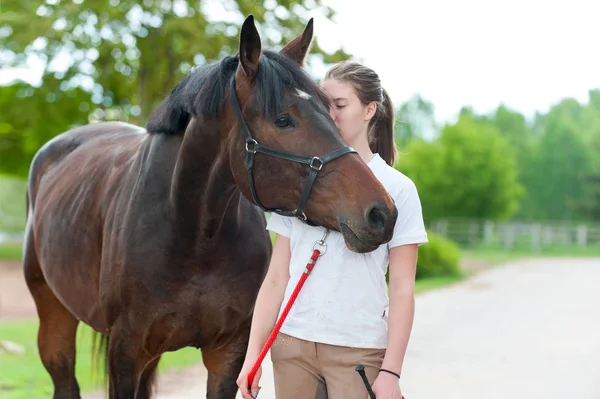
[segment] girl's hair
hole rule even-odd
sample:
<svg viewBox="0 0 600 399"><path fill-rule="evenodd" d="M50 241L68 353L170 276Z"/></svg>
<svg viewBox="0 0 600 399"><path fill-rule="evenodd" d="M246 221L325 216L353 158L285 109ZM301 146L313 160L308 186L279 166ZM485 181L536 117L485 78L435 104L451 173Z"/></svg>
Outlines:
<svg viewBox="0 0 600 399"><path fill-rule="evenodd" d="M371 151L378 153L391 167L395 163L398 153L394 139L394 106L388 94L381 84L378 74L370 68L354 61L342 61L330 69L327 73L324 79L334 79L347 82L351 84L355 90L360 101L366 105L374 101L377 107L375 114L370 121L368 135Z"/></svg>

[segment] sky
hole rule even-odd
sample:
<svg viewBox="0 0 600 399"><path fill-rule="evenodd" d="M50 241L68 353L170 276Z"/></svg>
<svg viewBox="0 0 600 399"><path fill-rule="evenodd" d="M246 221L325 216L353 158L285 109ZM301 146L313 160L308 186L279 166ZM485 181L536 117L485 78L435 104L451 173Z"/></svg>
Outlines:
<svg viewBox="0 0 600 399"><path fill-rule="evenodd" d="M598 24L600 1L596 0L501 0L423 0L415 1L371 0L359 2L344 0L322 0L338 12L334 23L315 14L315 35L323 49L328 50L341 46L376 71L394 102L404 102L415 92L434 104L436 119L443 121L453 120L462 106L469 105L477 112L490 112L502 103L531 117L536 111L545 112L553 104L566 97L572 97L587 103L589 89L600 88L600 50Z"/></svg>
<svg viewBox="0 0 600 399"><path fill-rule="evenodd" d="M440 122L453 121L462 106L471 106L477 112L491 112L501 103L530 117L537 111L544 112L553 104L568 96L586 103L588 90L600 87L600 47L598 43L597 18L600 13L600 1L596 0L452 0L422 0L409 2L405 0L370 0L361 2L345 0L321 0L336 11L337 15L332 22L315 11L315 36L322 48L328 51L342 47L360 61L373 68L380 76L384 86L396 104L406 101L416 92L434 105L436 119ZM29 71L4 72L0 76L0 84L6 83L17 74L35 82L37 73ZM325 72L324 65L312 64L311 74L319 79Z"/></svg>

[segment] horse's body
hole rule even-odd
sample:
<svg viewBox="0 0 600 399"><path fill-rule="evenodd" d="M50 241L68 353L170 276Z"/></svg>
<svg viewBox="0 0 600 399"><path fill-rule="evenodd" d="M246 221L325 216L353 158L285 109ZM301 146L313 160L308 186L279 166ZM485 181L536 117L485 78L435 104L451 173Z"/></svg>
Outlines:
<svg viewBox="0 0 600 399"><path fill-rule="evenodd" d="M265 204L292 208L302 190L301 167L282 160L257 159L252 184L247 183L242 153L245 144L236 131L235 108L220 107L213 118L209 115L217 90L215 81L235 72L240 100L258 141L271 141L290 151L323 154L343 145L338 136L322 137L317 142L292 144L274 134L267 115L252 109L251 91L261 55L256 55L257 37L247 21L242 30L240 59L232 58L217 71L199 71L199 80L185 79L151 117L146 129L118 122L92 124L63 133L46 144L32 161L28 189L28 219L24 245L24 273L41 318L38 341L41 358L55 385L55 398L80 398L74 372L75 334L80 320L108 338L108 361L111 398L150 398L155 370L162 353L188 346L201 347L203 361L209 371L207 398L234 398L236 390L235 381L244 358L254 302L270 258L271 246L263 211L249 200L253 184ZM348 171L349 178L329 165L323 165L323 182L317 179L304 215L317 224L348 232L348 246L364 252L390 239L396 212L390 199L363 162L352 153L335 162ZM296 109L296 120L302 121L318 103L304 92L288 106ZM312 24L302 36L282 50L288 57L304 60L307 36L312 37ZM190 113L183 94L197 91L209 105ZM310 118L323 120L308 127L322 135L333 124L319 111ZM351 192L352 202L339 193ZM273 192L273 184L279 182L279 192ZM361 192L355 182L366 184ZM224 89L230 80L221 82Z"/></svg>
<svg viewBox="0 0 600 399"><path fill-rule="evenodd" d="M144 366L163 352L189 346L203 347L203 360L211 372L211 359L215 364L223 362L219 349L243 351L253 302L266 269L271 248L262 211L243 198L238 190L224 190L225 181L206 176L180 176L191 179L185 193L190 195L180 199L184 209L174 210L170 205L171 178L181 143L180 136L148 135L135 126L119 123L100 123L79 128L59 136L42 149L33 166L30 186L30 204L36 211L27 230L25 248L26 276L36 300L52 313L49 317L61 322L47 335L64 334L66 339L76 332L77 319L111 336L116 369L134 367L123 362L127 358ZM202 210L200 219L190 219L189 208ZM200 200L205 196L219 195L203 207ZM121 373L116 370L112 383L118 384ZM203 148L207 156L215 150L208 145ZM43 202L37 205L34 198L44 198ZM124 309L136 309L129 314Z"/></svg>

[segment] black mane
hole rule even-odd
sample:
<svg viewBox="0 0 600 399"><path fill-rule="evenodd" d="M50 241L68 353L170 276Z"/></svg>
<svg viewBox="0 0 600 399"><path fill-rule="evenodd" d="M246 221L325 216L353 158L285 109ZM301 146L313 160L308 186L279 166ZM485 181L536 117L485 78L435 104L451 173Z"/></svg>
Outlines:
<svg viewBox="0 0 600 399"><path fill-rule="evenodd" d="M226 98L229 93L229 88L239 63L239 55L229 56L220 61L196 69L184 77L175 87L170 94L152 113L146 125L146 129L150 133L174 134L183 132L192 116L197 117L216 118L219 114ZM324 105L328 103L326 95L304 70L293 60L276 52L264 50L260 58L258 72L256 78L256 95L258 111L266 117L273 118L283 106L285 90L291 87L301 90L311 95Z"/></svg>

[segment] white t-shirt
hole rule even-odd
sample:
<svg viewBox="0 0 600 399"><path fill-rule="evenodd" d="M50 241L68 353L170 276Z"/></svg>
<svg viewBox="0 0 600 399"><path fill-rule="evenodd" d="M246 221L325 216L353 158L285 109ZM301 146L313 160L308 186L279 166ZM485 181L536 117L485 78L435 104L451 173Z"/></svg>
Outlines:
<svg viewBox="0 0 600 399"><path fill-rule="evenodd" d="M387 320L389 299L385 276L389 261L389 249L395 246L415 243L422 245L428 241L422 215L422 210L417 190L412 180L386 163L379 155L375 155L367 164L393 198L398 210L398 217L392 240L372 252L364 254L354 253L347 248L341 233L332 230L326 240L327 250L318 259L312 272L307 279L281 328L283 333L314 342L364 348L387 348ZM291 252L290 277L280 310L280 315L303 272L312 253L314 243L322 238L325 228L308 226L296 218L282 216L272 213L268 221L267 229L290 238Z"/></svg>

